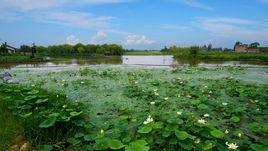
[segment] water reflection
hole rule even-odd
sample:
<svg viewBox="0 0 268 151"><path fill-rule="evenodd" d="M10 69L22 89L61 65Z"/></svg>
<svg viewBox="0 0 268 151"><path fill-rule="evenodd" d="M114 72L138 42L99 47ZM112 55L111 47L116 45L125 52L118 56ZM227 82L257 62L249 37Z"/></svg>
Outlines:
<svg viewBox="0 0 268 151"><path fill-rule="evenodd" d="M174 59L173 56L124 56L120 57L95 57L67 58L54 58L47 62L41 62L17 63L2 63L0 64L0 68L40 68L44 67L48 68L59 67L80 66L93 65L103 64L120 65L132 65L155 66L203 66L207 67L222 66L235 66L258 67L268 67L268 61L258 61L254 60L250 61L231 61L213 60L209 60L187 59Z"/></svg>
<svg viewBox="0 0 268 151"><path fill-rule="evenodd" d="M176 60L173 59L173 56L123 56L123 64L126 65L157 65L155 66L159 65L168 66L175 64L176 64Z"/></svg>

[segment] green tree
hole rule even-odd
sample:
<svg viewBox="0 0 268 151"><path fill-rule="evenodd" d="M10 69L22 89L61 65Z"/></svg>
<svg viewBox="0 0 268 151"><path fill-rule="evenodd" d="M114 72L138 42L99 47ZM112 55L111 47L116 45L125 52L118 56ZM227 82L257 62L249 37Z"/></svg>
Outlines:
<svg viewBox="0 0 268 151"><path fill-rule="evenodd" d="M190 55L189 53L190 57L192 57L196 58L200 52L201 50L199 46L193 46L191 47L190 48Z"/></svg>
<svg viewBox="0 0 268 151"><path fill-rule="evenodd" d="M248 46L251 48L258 48L260 45L260 43L256 42L252 43Z"/></svg>
<svg viewBox="0 0 268 151"><path fill-rule="evenodd" d="M101 46L102 47L98 47L96 50L96 53L99 54L104 54L105 52L105 48Z"/></svg>
<svg viewBox="0 0 268 151"><path fill-rule="evenodd" d="M20 48L20 52L24 52L22 53L24 54L28 52L31 52L31 47L27 45L21 45Z"/></svg>
<svg viewBox="0 0 268 151"><path fill-rule="evenodd" d="M74 49L75 48L71 45L65 44L64 46L63 44L64 53L67 54L71 54L75 52Z"/></svg>
<svg viewBox="0 0 268 151"><path fill-rule="evenodd" d="M79 54L84 54L86 52L84 47L79 47L77 50Z"/></svg>
<svg viewBox="0 0 268 151"><path fill-rule="evenodd" d="M47 52L47 48L43 46L37 46L36 51L37 49L37 53L42 54L48 53Z"/></svg>

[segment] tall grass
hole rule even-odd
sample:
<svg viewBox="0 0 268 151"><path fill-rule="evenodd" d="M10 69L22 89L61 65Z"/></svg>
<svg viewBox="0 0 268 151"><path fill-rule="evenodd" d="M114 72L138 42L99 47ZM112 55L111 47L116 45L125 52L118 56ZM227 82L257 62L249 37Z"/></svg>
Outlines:
<svg viewBox="0 0 268 151"><path fill-rule="evenodd" d="M184 59L192 58L205 59L225 60L259 60L268 61L268 53L245 53L227 52L222 52L216 51L210 52L202 51L197 47L183 48L175 47L171 47L172 54L177 58Z"/></svg>
<svg viewBox="0 0 268 151"><path fill-rule="evenodd" d="M13 144L16 137L21 133L22 129L20 125L12 114L8 109L8 103L3 100L3 96L0 95L0 151L7 151L10 146L11 145Z"/></svg>
<svg viewBox="0 0 268 151"><path fill-rule="evenodd" d="M76 109L80 109L79 105L68 101L65 96L54 94L41 89L33 89L21 86L14 86L4 85L0 83L0 147L0 151L3 147L5 151L6 151L9 146L14 143L16 136L21 135L25 137L31 144L35 148L39 148L45 144L56 144L60 146L59 148L65 148L69 144L64 143L69 136L75 132L79 128L72 122L76 119L80 120L79 117L75 117L71 118L67 121L54 122L50 127L46 127L44 128L40 127L40 123L41 123L51 116L56 115L61 117L65 116L65 112L62 108L63 104L71 108L73 104L73 111ZM34 102L45 98L46 102L42 105ZM38 94L30 94L35 91ZM27 97L31 99L32 100L28 100ZM30 111L31 114L27 115Z"/></svg>
<svg viewBox="0 0 268 151"><path fill-rule="evenodd" d="M268 53L244 53L228 52L204 52L199 55L200 60L201 59L209 59L226 60L261 60L268 61Z"/></svg>
<svg viewBox="0 0 268 151"><path fill-rule="evenodd" d="M201 50L200 47L196 46L188 47L190 48L186 47L178 47L174 46L170 48L171 51L174 56L178 58L184 58L182 59L189 58L195 58L199 56Z"/></svg>
<svg viewBox="0 0 268 151"><path fill-rule="evenodd" d="M30 55L13 54L8 54L6 55L0 54L0 63L13 63L28 62L33 62L40 61L44 61L41 56L40 58L39 56L34 58L30 58Z"/></svg>

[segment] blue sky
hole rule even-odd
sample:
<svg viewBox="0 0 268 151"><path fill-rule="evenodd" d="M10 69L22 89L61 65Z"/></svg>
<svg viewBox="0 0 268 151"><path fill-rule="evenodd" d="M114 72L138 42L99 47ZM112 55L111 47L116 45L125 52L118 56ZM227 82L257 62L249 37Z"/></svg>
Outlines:
<svg viewBox="0 0 268 151"><path fill-rule="evenodd" d="M237 40L247 43L258 41L264 46L268 46L268 0L0 0L0 42L6 41L12 45L17 46L24 44L30 44L34 42L38 45L69 44L73 45L80 42L86 44L92 44L115 43L123 45L125 48L144 49L160 49L165 46L177 45L179 46L202 45L212 43L214 47L232 47Z"/></svg>

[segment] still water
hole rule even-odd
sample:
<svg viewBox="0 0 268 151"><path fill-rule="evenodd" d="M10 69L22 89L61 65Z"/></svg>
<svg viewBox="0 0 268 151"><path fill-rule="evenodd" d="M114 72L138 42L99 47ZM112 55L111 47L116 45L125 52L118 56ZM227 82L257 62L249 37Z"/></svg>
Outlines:
<svg viewBox="0 0 268 151"><path fill-rule="evenodd" d="M16 63L0 63L0 68L48 68L67 67L80 66L95 65L104 64L115 65L138 66L165 66L169 67L178 66L202 66L206 67L227 66L233 66L256 67L267 67L268 69L268 61L231 61L209 60L182 60L173 58L173 56L169 56L165 55L167 56L133 56L111 57L96 57L78 58L50 59L52 60L46 62Z"/></svg>

